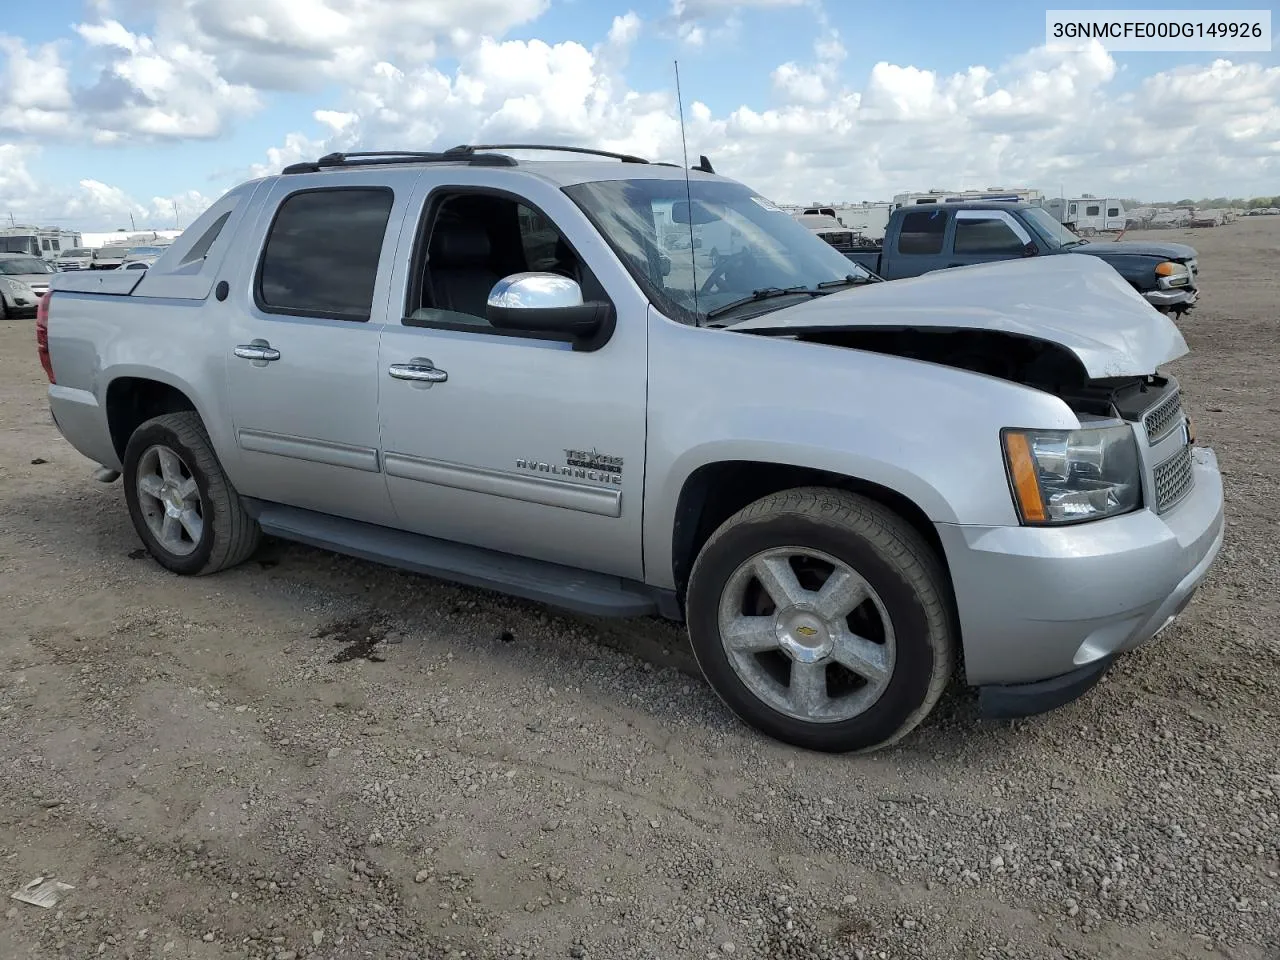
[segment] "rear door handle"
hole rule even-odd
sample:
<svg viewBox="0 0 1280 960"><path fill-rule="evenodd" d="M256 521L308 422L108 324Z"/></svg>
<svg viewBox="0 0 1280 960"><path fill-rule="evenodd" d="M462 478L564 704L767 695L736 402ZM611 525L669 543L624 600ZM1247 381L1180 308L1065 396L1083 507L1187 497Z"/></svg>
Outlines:
<svg viewBox="0 0 1280 960"><path fill-rule="evenodd" d="M234 355L239 358L246 359L262 363L279 360L281 356L280 351L271 347L266 340L257 339L248 344L237 345L234 349Z"/></svg>
<svg viewBox="0 0 1280 960"><path fill-rule="evenodd" d="M431 360L424 358L413 358L410 362L391 364L388 369L388 373L393 378L424 383L439 383L447 381L448 377L447 372L434 366Z"/></svg>

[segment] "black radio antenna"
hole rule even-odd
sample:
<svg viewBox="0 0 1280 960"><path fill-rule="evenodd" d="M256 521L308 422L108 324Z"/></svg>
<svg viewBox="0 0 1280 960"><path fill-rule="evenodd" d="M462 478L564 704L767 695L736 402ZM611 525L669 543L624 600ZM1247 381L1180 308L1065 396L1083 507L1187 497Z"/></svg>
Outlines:
<svg viewBox="0 0 1280 960"><path fill-rule="evenodd" d="M682 96L679 77L678 60L673 60L674 65L682 143L683 161L682 165L684 172L689 223L690 252L691 268L691 282L695 320L695 324L699 324L698 295L698 286L696 274L696 258L691 190Z"/></svg>

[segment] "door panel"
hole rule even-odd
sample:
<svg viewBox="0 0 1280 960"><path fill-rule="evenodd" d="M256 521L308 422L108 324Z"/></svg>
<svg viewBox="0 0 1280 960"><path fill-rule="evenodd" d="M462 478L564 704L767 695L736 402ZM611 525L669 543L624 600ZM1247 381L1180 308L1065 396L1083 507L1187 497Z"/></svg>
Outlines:
<svg viewBox="0 0 1280 960"><path fill-rule="evenodd" d="M571 254L586 300L603 298L605 290L596 278L610 269L604 247L579 252L556 245L555 222L570 223L566 238L592 228L560 191L528 184L528 199L496 196L452 221L449 203L465 209L467 186L440 187L422 202L427 224L439 217L440 232L425 235L419 247L442 250L431 254L432 273L409 284L408 321L388 324L381 338L379 373L381 379L380 422L387 484L401 527L432 536L635 579L642 578L641 524L645 442L646 329L644 307L631 299L612 298L619 317L610 339L596 350L574 350L569 342L499 333L483 318L484 291L491 279L524 269L551 269ZM449 240L445 223L492 223L486 239ZM403 379L390 373L394 364L438 371L434 380ZM455 263L447 258L463 250L493 254ZM523 244L511 239L517 220Z"/></svg>
<svg viewBox="0 0 1280 960"><path fill-rule="evenodd" d="M896 249L891 252L886 250L882 258L886 262L888 273L882 275L888 280L917 276L927 272L948 266L950 261L945 244L948 224L948 211L935 208L910 211L902 217L896 240Z"/></svg>
<svg viewBox="0 0 1280 960"><path fill-rule="evenodd" d="M392 523L394 516L381 467L377 416L379 387L378 340L385 322L387 290L401 219L415 180L385 171L378 175L344 175L339 188L314 189L322 180L304 176L281 178L264 210L273 221L260 251L245 252L239 275L253 280L235 295L225 350L229 400L239 456L237 484L245 495L376 523Z"/></svg>

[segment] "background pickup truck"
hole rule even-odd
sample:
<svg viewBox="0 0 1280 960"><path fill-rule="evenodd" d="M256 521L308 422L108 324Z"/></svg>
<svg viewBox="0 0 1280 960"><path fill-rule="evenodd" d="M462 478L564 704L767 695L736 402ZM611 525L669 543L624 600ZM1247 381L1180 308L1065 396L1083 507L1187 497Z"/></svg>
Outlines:
<svg viewBox="0 0 1280 960"><path fill-rule="evenodd" d="M1223 542L1222 485L1213 452L1195 444L1176 380L1157 369L1188 349L1174 322L1152 311L1112 269L1091 257L1030 258L882 284L851 277L851 262L769 200L725 176L613 154L582 161L520 161L493 145L425 154L331 155L237 187L217 201L145 270L58 273L37 314L36 337L57 428L112 481L123 475L123 497L138 537L158 563L177 574L208 575L248 559L264 533L599 616L658 615L685 622L700 669L725 703L759 729L789 743L832 751L876 749L903 737L932 711L960 660L988 715L1015 716L1051 709L1089 689L1117 656L1151 639L1188 603Z"/></svg>
<svg viewBox="0 0 1280 960"><path fill-rule="evenodd" d="M1197 250L1185 244L1141 241L1093 241L1076 236L1042 208L1030 204L985 201L897 208L890 216L882 247L844 252L847 257L888 281L917 276L935 270L995 261L1056 254L1081 254L1096 257L1109 264L1153 306L1165 312L1181 313L1192 308L1198 298Z"/></svg>

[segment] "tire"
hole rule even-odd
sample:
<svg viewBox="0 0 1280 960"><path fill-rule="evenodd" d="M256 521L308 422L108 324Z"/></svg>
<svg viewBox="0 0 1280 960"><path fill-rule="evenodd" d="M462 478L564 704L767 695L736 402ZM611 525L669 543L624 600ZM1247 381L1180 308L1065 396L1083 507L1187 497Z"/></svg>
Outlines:
<svg viewBox="0 0 1280 960"><path fill-rule="evenodd" d="M8 306L3 296L0 296L0 321L6 320L8 317Z"/></svg>
<svg viewBox="0 0 1280 960"><path fill-rule="evenodd" d="M695 656L710 685L736 715L765 734L792 745L824 752L866 752L887 747L910 733L934 708L954 671L953 605L948 582L937 556L916 530L887 508L864 497L836 489L813 487L788 490L759 499L724 522L701 549L691 572L686 601L686 619ZM852 587L832 618L814 615L816 590L839 582ZM790 588L801 587L800 603L776 604L758 573L762 570L776 587L791 570ZM818 692L806 702L801 696L806 690ZM864 674L849 669L841 660L855 664ZM839 612L852 603L852 614Z"/></svg>
<svg viewBox="0 0 1280 960"><path fill-rule="evenodd" d="M134 431L127 444L123 462L126 501L135 530L152 557L166 569L182 575L208 575L239 564L253 555L262 536L258 524L245 510L242 501L222 469L199 414L187 411L162 415L146 421ZM156 494L166 496L170 510Z"/></svg>

